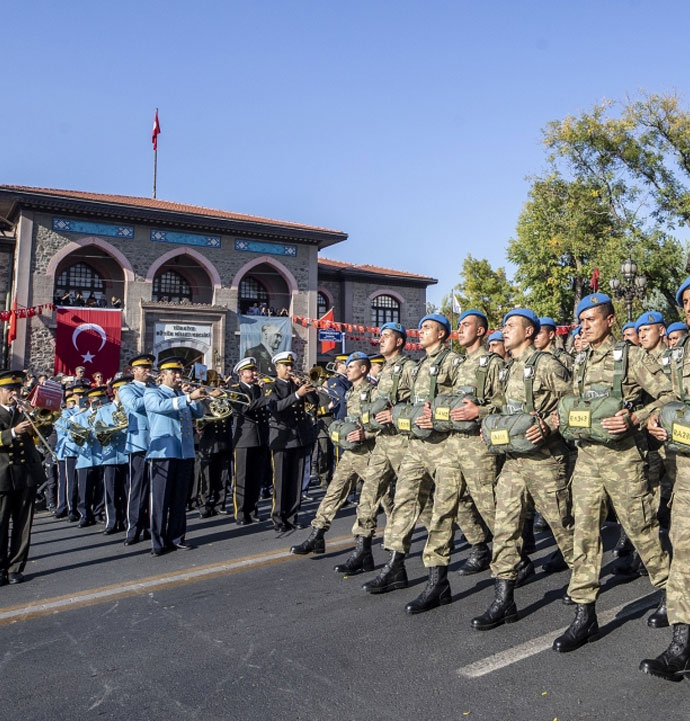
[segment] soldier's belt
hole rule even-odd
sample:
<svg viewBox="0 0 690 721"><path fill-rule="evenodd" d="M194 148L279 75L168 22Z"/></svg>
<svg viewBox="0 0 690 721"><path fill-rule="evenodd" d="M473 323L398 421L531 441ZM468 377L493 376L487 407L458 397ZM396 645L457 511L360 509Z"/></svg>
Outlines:
<svg viewBox="0 0 690 721"><path fill-rule="evenodd" d="M624 416L629 429L623 433L611 433L601 426L603 420L614 416L625 407L624 401L611 395L603 395L591 397L583 397L572 394L561 398L558 405L559 427L560 433L565 440L572 441L580 440L608 446L615 446L630 435L634 430L628 415Z"/></svg>
<svg viewBox="0 0 690 721"><path fill-rule="evenodd" d="M411 436L422 439L427 439L434 433L433 429L420 428L415 421L424 413L425 403L419 403L417 404L396 404L393 408L393 422L398 432L404 435Z"/></svg>
<svg viewBox="0 0 690 721"><path fill-rule="evenodd" d="M467 398L476 404L477 400L473 393L474 389L467 388L467 392L461 392L451 395L445 394L437 396L432 403L432 419L434 430L441 432L459 431L462 432L475 432L480 428L480 423L478 419L469 421L456 421L451 418L451 411L457 408L462 408L464 399Z"/></svg>
<svg viewBox="0 0 690 721"><path fill-rule="evenodd" d="M545 441L543 434L539 442L533 443L526 438L525 434L532 426L536 425L541 430L537 417L525 412L510 415L500 414L494 414L484 417L481 426L481 435L490 453L498 455L510 453L524 455L530 454L536 451Z"/></svg>
<svg viewBox="0 0 690 721"><path fill-rule="evenodd" d="M673 401L665 405L661 410L659 416L659 425L666 430L668 437L665 444L668 449L682 455L690 455L690 405L684 402L678 401Z"/></svg>

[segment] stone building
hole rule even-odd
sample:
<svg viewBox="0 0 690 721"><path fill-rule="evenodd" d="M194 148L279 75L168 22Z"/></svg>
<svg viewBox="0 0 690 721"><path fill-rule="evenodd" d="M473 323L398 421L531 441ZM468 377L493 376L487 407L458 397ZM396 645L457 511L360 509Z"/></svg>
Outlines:
<svg viewBox="0 0 690 721"><path fill-rule="evenodd" d="M226 373L239 358L239 316L264 305L276 314L316 318L334 306L336 320L373 326L394 318L413 325L424 313L427 285L437 282L433 278L367 265L357 265L318 257L320 251L347 239L346 232L147 198L14 186L0 186L0 295L6 309L15 298L20 309L49 303L122 309L121 359L149 349L164 355L179 354ZM17 339L3 354L14 367L52 369L55 351L56 315L40 315L17 323ZM317 354L317 329L292 323L292 345L305 369L315 362ZM348 352L367 344L347 342Z"/></svg>

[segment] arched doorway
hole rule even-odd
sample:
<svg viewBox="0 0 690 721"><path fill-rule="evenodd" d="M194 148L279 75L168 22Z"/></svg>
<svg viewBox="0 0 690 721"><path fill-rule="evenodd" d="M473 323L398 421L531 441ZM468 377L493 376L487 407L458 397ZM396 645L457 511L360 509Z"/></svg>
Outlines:
<svg viewBox="0 0 690 721"><path fill-rule="evenodd" d="M193 369L195 363L205 364L205 356L204 352L191 347L177 346L163 349L159 351L157 360L159 365L168 358L175 357L182 359L185 367L184 375L190 377L193 375Z"/></svg>

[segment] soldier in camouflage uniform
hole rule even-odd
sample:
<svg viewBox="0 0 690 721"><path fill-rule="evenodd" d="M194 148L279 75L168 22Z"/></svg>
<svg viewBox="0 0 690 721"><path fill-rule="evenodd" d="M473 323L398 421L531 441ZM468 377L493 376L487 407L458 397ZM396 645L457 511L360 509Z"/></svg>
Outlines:
<svg viewBox="0 0 690 721"><path fill-rule="evenodd" d="M623 340L635 346L639 346L640 342L634 322L626 322L622 327L621 331Z"/></svg>
<svg viewBox="0 0 690 721"><path fill-rule="evenodd" d="M362 476L363 483L357 508L357 516L352 532L355 537L355 548L348 559L343 563L335 566L336 572L351 574L374 570L374 562L371 546L377 523L378 510L383 498L387 496L398 473L400 465L407 451L408 437L397 430L392 422L392 405L408 401L412 384L412 371L416 364L412 359L402 353L407 337L406 328L397 322L390 322L381 326L379 343L384 360L384 365L378 377L378 383L372 394L372 402L383 399L389 402L391 408L377 412L375 420L385 428L376 432L375 446L366 470Z"/></svg>
<svg viewBox="0 0 690 721"><path fill-rule="evenodd" d="M552 414L557 409L559 399L569 391L569 377L566 368L549 353L542 353L534 348L533 340L539 329L539 319L530 309L518 308L505 315L503 332L507 348L513 357L504 370L503 413L507 415L528 412L532 404L537 421L524 435L536 448L529 454L508 453L496 486L496 513L493 556L491 566L495 582L495 598L485 613L471 621L474 630L488 630L517 620L518 616L513 593L519 574L523 577L534 574L532 563L522 552L522 530L530 496L534 499L535 506L550 526L567 565L572 563L572 526L570 488L566 477L565 446L556 430ZM526 379L531 379L532 399L530 404Z"/></svg>
<svg viewBox="0 0 690 721"><path fill-rule="evenodd" d="M491 333L487 338L487 347L489 352L498 354L506 362L508 358L502 331L498 330Z"/></svg>
<svg viewBox="0 0 690 721"><path fill-rule="evenodd" d="M350 491L366 471L374 444L373 434L365 432L361 427L347 435L347 442L358 444L353 448L346 450L341 455L331 481L311 523L312 531L306 540L300 544L291 547L291 554L305 555L311 552L321 553L325 551L324 537L338 511L344 504ZM346 361L346 371L348 380L353 384L346 394L347 418L360 420L362 405L369 402L373 387L367 377L370 369L370 361L366 354L358 351L351 354Z"/></svg>
<svg viewBox="0 0 690 721"><path fill-rule="evenodd" d="M467 310L461 314L458 323L458 342L466 350L458 369L454 390L471 394L463 400L463 407L451 410L450 417L456 421L475 421L477 425L473 430L453 432L447 443L453 450L469 493L487 528L493 533L496 508L495 501L495 485L498 472L498 456L489 453L480 436L480 422L485 416L500 409L501 384L498 376L505 363L499 355L488 352L483 343L488 327L488 320L485 314L477 310ZM466 530L471 526L463 515L458 514L458 523L472 546L469 556L458 571L460 575L471 575L489 568L491 553L485 536L475 543Z"/></svg>
<svg viewBox="0 0 690 721"><path fill-rule="evenodd" d="M452 601L447 574L459 497L463 493L465 484L453 453L449 452L448 442L449 434L433 431L426 439L411 436L408 443L408 451L400 467L395 496L393 513L385 529L383 546L392 553L390 559L376 578L362 586L368 593L380 593L407 587L408 583L403 559L409 550L413 530L420 511L421 503L429 486L433 484L434 496L430 526L422 560L428 569L428 581L424 590L417 599L407 604L406 611L412 614L423 612ZM425 406L423 415L414 421L421 428L432 429L431 401L438 394L451 394L455 384L460 357L444 345L450 334L450 323L444 315L430 313L419 321L420 343L426 352L425 358L416 366L411 398L414 404Z"/></svg>
<svg viewBox="0 0 690 721"><path fill-rule="evenodd" d="M670 537L673 553L666 589L668 623L673 626L673 634L671 642L667 649L657 657L642 660L640 668L643 672L673 681L681 681L690 669L690 456L677 454L677 476L671 503L671 526ZM684 401L690 393L690 354L684 344L673 357L671 378L676 399ZM690 276L681 285L676 297L677 305L682 306L686 319L690 321ZM653 414L649 420L648 427L651 434L660 442L667 441L667 431L659 426L657 414Z"/></svg>
<svg viewBox="0 0 690 721"><path fill-rule="evenodd" d="M669 325L666 330L666 336L668 347L671 349L675 347L681 339L688 334L688 327L685 323L679 322L674 322Z"/></svg>
<svg viewBox="0 0 690 721"><path fill-rule="evenodd" d="M534 342L535 347L539 350L550 353L555 357L566 367L570 374L572 373L574 362L573 356L557 346L555 341L556 337L557 323L550 317L540 317L540 330L535 337Z"/></svg>
<svg viewBox="0 0 690 721"><path fill-rule="evenodd" d="M577 307L578 318L590 349L578 356L575 364L573 386L579 396L599 397L602 388L613 389L616 374L620 377L623 408L613 416L602 420L601 425L608 433L621 434L621 440L611 446L585 439L578 441L578 456L572 482L575 516L574 561L568 592L576 606L575 618L565 633L554 641L553 648L559 652L571 652L599 635L594 603L598 594L602 555L601 527L606 517L607 501L612 505L624 529L640 555L654 587L664 589L668 575L669 559L660 542L658 523L653 508L654 502L645 473L644 440L636 429L657 409L673 398L670 382L658 364L643 349L623 344L617 348L611 334L615 319L612 301L606 294L595 293L584 298ZM667 625L664 593L661 602L647 622L652 628ZM643 405L645 393L654 400Z"/></svg>

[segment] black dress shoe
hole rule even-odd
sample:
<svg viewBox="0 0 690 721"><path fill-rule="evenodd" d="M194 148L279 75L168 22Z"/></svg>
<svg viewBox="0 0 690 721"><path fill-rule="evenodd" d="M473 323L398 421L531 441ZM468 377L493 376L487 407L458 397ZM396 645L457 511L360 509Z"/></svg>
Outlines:
<svg viewBox="0 0 690 721"><path fill-rule="evenodd" d="M117 531L118 530L114 527L110 528L106 528L103 532L103 535L112 535L116 533Z"/></svg>
<svg viewBox="0 0 690 721"><path fill-rule="evenodd" d="M78 527L81 528L89 527L96 524L96 521L92 520L83 519L78 523Z"/></svg>
<svg viewBox="0 0 690 721"><path fill-rule="evenodd" d="M178 543L171 544L174 549L185 550L191 550L196 548L196 545L185 542L182 542Z"/></svg>
<svg viewBox="0 0 690 721"><path fill-rule="evenodd" d="M7 571L0 571L0 586L3 586L8 584L8 576Z"/></svg>
<svg viewBox="0 0 690 721"><path fill-rule="evenodd" d="M276 523L274 522L273 526L275 531L279 533L284 533L288 531L290 529L283 523Z"/></svg>
<svg viewBox="0 0 690 721"><path fill-rule="evenodd" d="M71 523L77 522L79 520L80 516L76 514L72 513L71 512L68 516L68 521Z"/></svg>
<svg viewBox="0 0 690 721"><path fill-rule="evenodd" d="M68 513L65 511L63 512L57 513L57 512L53 514L56 519L63 519L68 517Z"/></svg>
<svg viewBox="0 0 690 721"><path fill-rule="evenodd" d="M211 509L206 508L202 508L199 512L199 514L200 518L205 519L210 517L214 515Z"/></svg>
<svg viewBox="0 0 690 721"><path fill-rule="evenodd" d="M154 556L161 556L165 554L166 553L166 549L162 548L151 549L151 555Z"/></svg>
<svg viewBox="0 0 690 721"><path fill-rule="evenodd" d="M231 515L231 511L229 509L225 508L220 508L218 511L219 514L226 515Z"/></svg>
<svg viewBox="0 0 690 721"><path fill-rule="evenodd" d="M125 539L124 544L126 546L135 545L141 540L137 537L132 537L134 538L129 538Z"/></svg>
<svg viewBox="0 0 690 721"><path fill-rule="evenodd" d="M21 572L15 573L8 573L8 584L13 585L24 582L25 578Z"/></svg>

